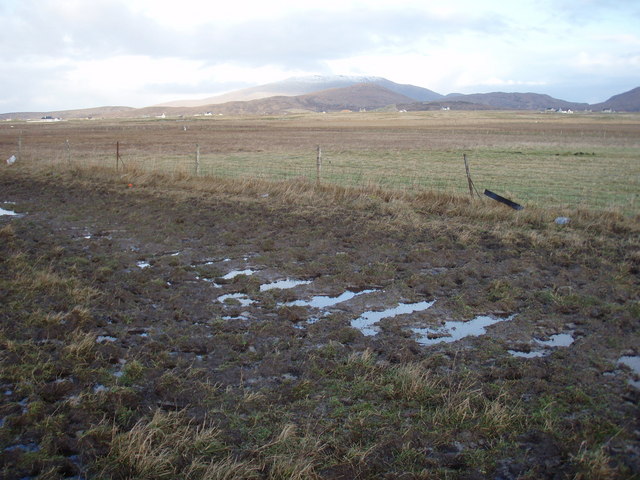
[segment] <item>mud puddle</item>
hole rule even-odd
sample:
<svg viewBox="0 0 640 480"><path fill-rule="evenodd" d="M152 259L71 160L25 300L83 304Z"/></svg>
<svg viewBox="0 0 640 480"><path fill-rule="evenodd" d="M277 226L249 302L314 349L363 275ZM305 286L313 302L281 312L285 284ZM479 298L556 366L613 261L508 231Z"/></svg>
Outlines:
<svg viewBox="0 0 640 480"><path fill-rule="evenodd" d="M447 321L441 327L427 328L411 328L412 332L418 336L416 340L419 344L427 346L443 343L451 343L470 336L478 336L486 334L486 327L505 321L509 321L516 317L516 314L503 318L488 316L479 316L469 321Z"/></svg>
<svg viewBox="0 0 640 480"><path fill-rule="evenodd" d="M249 298L246 294L240 293L232 293L223 295L222 295L217 298L217 301L224 304L232 304L236 303L242 306L247 306L251 305L255 303L255 301Z"/></svg>
<svg viewBox="0 0 640 480"><path fill-rule="evenodd" d="M109 335L99 335L96 339L96 343L111 343L117 341L117 338Z"/></svg>
<svg viewBox="0 0 640 480"><path fill-rule="evenodd" d="M348 290L336 297L326 296L315 296L308 300L298 300L285 303L284 306L299 306L320 309L325 309L346 301L358 296L376 292L380 290L371 289L356 292Z"/></svg>
<svg viewBox="0 0 640 480"><path fill-rule="evenodd" d="M13 211L7 210L4 209L0 207L0 216L14 216L18 217L22 215Z"/></svg>
<svg viewBox="0 0 640 480"><path fill-rule="evenodd" d="M294 288L301 285L307 285L313 282L310 280L303 280L283 279L285 280L276 281L260 285L260 292L276 289L289 289Z"/></svg>
<svg viewBox="0 0 640 480"><path fill-rule="evenodd" d="M370 311L364 312L361 316L356 319L351 321L351 327L358 329L366 336L373 336L377 334L379 330L375 325L380 321L384 319L426 310L432 306L436 301L425 302L409 303L399 303L396 307L380 311Z"/></svg>
<svg viewBox="0 0 640 480"><path fill-rule="evenodd" d="M533 339L534 343L542 347L541 349L531 349L527 351L519 350L507 350L512 356L520 358L536 358L548 356L557 348L565 348L570 346L575 340L572 332L564 333L551 335L548 340Z"/></svg>
<svg viewBox="0 0 640 480"><path fill-rule="evenodd" d="M535 342L546 347L554 348L561 347L567 347L571 345L574 341L572 333L564 333L560 334L551 335L550 340L544 340L534 339Z"/></svg>
<svg viewBox="0 0 640 480"><path fill-rule="evenodd" d="M633 386L635 388L640 389L640 356L630 356L626 355L622 356L618 359L618 365L623 365L627 367L632 371L635 378L630 378L628 381L629 385Z"/></svg>
<svg viewBox="0 0 640 480"><path fill-rule="evenodd" d="M229 272L223 276L221 278L225 280L229 280L233 279L238 276L243 275L250 276L257 272L255 271L257 270L249 269L246 269L242 270L234 270L230 272Z"/></svg>

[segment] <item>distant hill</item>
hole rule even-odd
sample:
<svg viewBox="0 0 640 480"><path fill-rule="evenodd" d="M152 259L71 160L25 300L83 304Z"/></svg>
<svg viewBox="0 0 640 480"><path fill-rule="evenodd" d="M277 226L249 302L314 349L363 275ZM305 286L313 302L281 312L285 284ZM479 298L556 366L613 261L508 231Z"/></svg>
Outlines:
<svg viewBox="0 0 640 480"><path fill-rule="evenodd" d="M627 92L612 96L611 98L604 102L592 106L593 110L613 109L611 110L619 111L636 112L640 111L640 86Z"/></svg>
<svg viewBox="0 0 640 480"><path fill-rule="evenodd" d="M304 112L314 112L350 110L354 111L383 109L387 111L400 110L415 111L448 108L455 110L485 110L496 109L529 110L561 109L578 111L588 109L597 110L608 109L633 112L640 111L640 87L612 97L605 102L593 105L565 101L543 94L498 92L479 94L451 94L444 96L422 87L399 84L380 77L338 76L310 76L306 77L295 77L282 81L246 89L207 99L176 102L137 109L121 106L112 106L64 111L42 112L23 112L0 114L0 120L12 119L19 120L36 120L46 117L67 119L80 118L102 118L193 115L212 114L237 115L267 115Z"/></svg>
<svg viewBox="0 0 640 480"><path fill-rule="evenodd" d="M297 96L331 89L348 87L361 83L368 83L378 85L398 94L404 95L416 101L426 101L435 100L443 97L442 95L425 88L409 85L396 83L381 77L367 76L345 76L335 75L331 76L313 75L314 76L294 77L285 80L239 90L221 95L195 100L180 100L164 103L156 106L193 107L220 104L235 101L247 101L277 96Z"/></svg>
<svg viewBox="0 0 640 480"><path fill-rule="evenodd" d="M416 102L405 104L397 104L396 107L398 110L413 111L429 111L446 109L457 110L477 111L478 110L495 110L499 108L487 105L465 101L448 100L442 100L427 102Z"/></svg>
<svg viewBox="0 0 640 480"><path fill-rule="evenodd" d="M209 105L205 107L190 107L190 113L196 110L201 111L205 108L215 113L222 113L227 115L248 114L257 114L261 115L303 112L315 112L349 110L356 111L363 109L368 110L375 109L399 103L405 103L413 101L411 98L394 92L378 85L367 83L361 83L346 87L329 89L303 95L293 96L276 96L248 101L240 101ZM174 107L174 111L181 109Z"/></svg>
<svg viewBox="0 0 640 480"><path fill-rule="evenodd" d="M313 108L317 111L323 111L373 109L384 107L389 105L411 101L411 97L398 93L377 84L369 83L360 83L351 86L325 90L297 97L303 104Z"/></svg>
<svg viewBox="0 0 640 480"><path fill-rule="evenodd" d="M528 110L543 110L549 108L560 109L584 110L589 108L589 104L585 103L581 103L569 102L557 99L545 94L527 93L516 93L495 92L491 93L460 95L447 95L446 100L461 101L490 106L499 109Z"/></svg>

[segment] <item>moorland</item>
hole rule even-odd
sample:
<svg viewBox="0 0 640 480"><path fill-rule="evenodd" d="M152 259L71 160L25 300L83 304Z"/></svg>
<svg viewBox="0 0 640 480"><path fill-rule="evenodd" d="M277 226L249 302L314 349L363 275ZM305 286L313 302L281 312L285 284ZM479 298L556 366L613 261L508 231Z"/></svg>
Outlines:
<svg viewBox="0 0 640 480"><path fill-rule="evenodd" d="M0 127L1 158L18 153L16 163L0 167L0 436L1 478L92 478L279 479L283 478L626 479L640 476L639 372L640 342L640 223L637 200L640 153L640 118L636 115L549 115L535 112L421 112L409 113L346 114L68 121L53 123L4 122ZM475 186L501 192L526 206L520 212L469 192L461 156L468 155ZM317 173L316 145L322 145L322 169Z"/></svg>

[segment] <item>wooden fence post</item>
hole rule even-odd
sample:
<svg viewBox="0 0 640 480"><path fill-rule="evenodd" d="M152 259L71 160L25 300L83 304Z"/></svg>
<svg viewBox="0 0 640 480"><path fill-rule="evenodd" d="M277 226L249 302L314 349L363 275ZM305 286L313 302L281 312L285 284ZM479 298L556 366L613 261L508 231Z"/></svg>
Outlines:
<svg viewBox="0 0 640 480"><path fill-rule="evenodd" d="M195 176L199 176L200 174L200 151L199 144L196 144L196 152L194 170Z"/></svg>
<svg viewBox="0 0 640 480"><path fill-rule="evenodd" d="M19 132L18 145L18 153L17 158L20 162L21 160L22 140L22 131Z"/></svg>
<svg viewBox="0 0 640 480"><path fill-rule="evenodd" d="M116 146L116 172L119 171L119 165L122 164L122 169L124 172L125 166L125 165L119 150L119 141L117 141Z"/></svg>
<svg viewBox="0 0 640 480"><path fill-rule="evenodd" d="M468 186L470 195L473 199L473 184L470 176L470 172L469 168L466 154L463 154L463 158L468 182Z"/></svg>
<svg viewBox="0 0 640 480"><path fill-rule="evenodd" d="M463 154L463 158L465 166L466 174L468 182L469 193L472 199L473 195L474 189L479 198L481 198L479 193L478 193L472 180L470 175L470 171L468 163L466 154Z"/></svg>
<svg viewBox="0 0 640 480"><path fill-rule="evenodd" d="M317 144L317 152L316 173L316 184L320 184L321 173L322 159L322 155L321 146Z"/></svg>
<svg viewBox="0 0 640 480"><path fill-rule="evenodd" d="M67 160L69 167L71 164L71 159L70 144L68 138L65 143L66 144L67 156Z"/></svg>

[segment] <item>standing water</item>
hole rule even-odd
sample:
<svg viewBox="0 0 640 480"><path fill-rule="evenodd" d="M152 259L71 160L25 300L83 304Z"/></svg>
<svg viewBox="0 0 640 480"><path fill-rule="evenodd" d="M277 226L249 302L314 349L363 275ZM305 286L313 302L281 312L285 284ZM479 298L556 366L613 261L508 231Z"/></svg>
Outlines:
<svg viewBox="0 0 640 480"><path fill-rule="evenodd" d="M486 327L504 321L510 321L516 316L514 315L504 318L499 318L488 316L479 316L467 322L461 321L447 321L443 326L434 328L413 328L412 331L418 335L417 343L428 346L440 343L449 343L457 341L468 336L479 336L486 333Z"/></svg>
<svg viewBox="0 0 640 480"><path fill-rule="evenodd" d="M359 292L346 291L337 297L323 296L316 296L307 301L303 300L299 300L286 303L285 306L306 306L320 309L327 308L351 299L357 296L374 292L377 290L364 290Z"/></svg>
<svg viewBox="0 0 640 480"><path fill-rule="evenodd" d="M351 322L351 327L358 329L366 336L375 336L378 332L378 328L372 326L381 320L387 318L394 317L400 315L426 310L432 306L436 301L425 302L412 303L410 304L400 303L397 307L388 309L383 311L369 311L365 312L358 318Z"/></svg>

